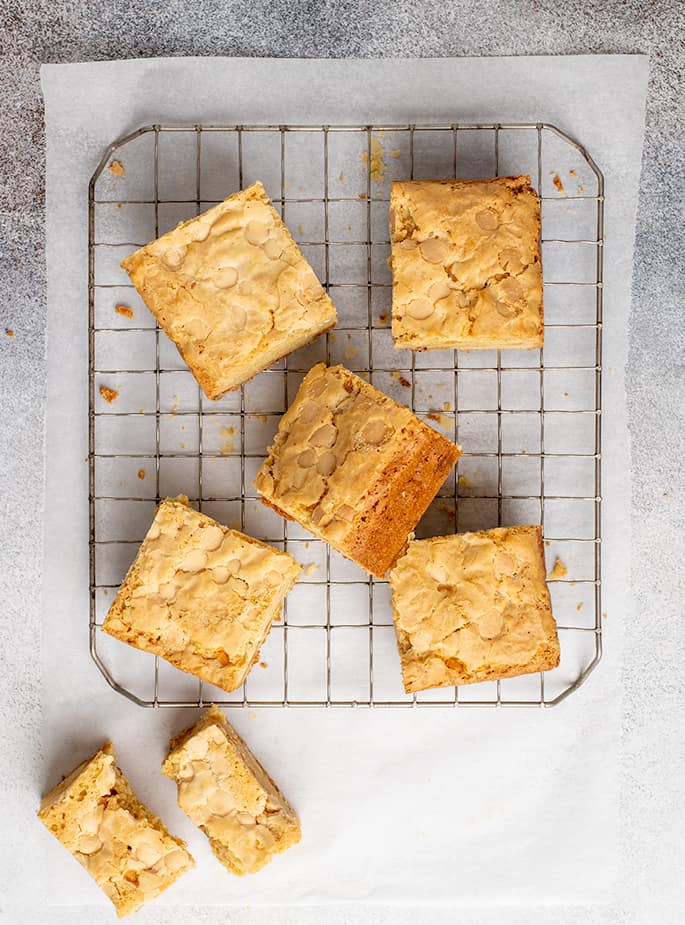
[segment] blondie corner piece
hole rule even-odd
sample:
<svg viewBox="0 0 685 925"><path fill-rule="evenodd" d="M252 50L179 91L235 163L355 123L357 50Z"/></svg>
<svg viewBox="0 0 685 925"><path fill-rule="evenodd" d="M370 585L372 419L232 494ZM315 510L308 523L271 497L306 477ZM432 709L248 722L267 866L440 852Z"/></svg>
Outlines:
<svg viewBox="0 0 685 925"><path fill-rule="evenodd" d="M283 599L299 577L300 566L289 554L276 550L264 543L221 525L190 507L185 497L163 500L144 541L106 617L102 630L123 641L160 656L178 668L230 692L239 687L258 657L260 648L282 606Z"/></svg>
<svg viewBox="0 0 685 925"><path fill-rule="evenodd" d="M291 406L281 420L276 437L254 483L264 502L326 542L376 576L381 578L403 550L409 533L413 530L460 455L460 448L418 419L410 410L399 404L342 366L329 367L319 363L306 375Z"/></svg>
<svg viewBox="0 0 685 925"><path fill-rule="evenodd" d="M262 187L258 182L131 254L121 264L165 333L172 339L207 397L216 400L335 325L335 308Z"/></svg>
<svg viewBox="0 0 685 925"><path fill-rule="evenodd" d="M390 574L393 614L406 692L499 679L555 668L559 664L560 648L547 585L541 527L520 526L413 541Z"/></svg>
<svg viewBox="0 0 685 925"><path fill-rule="evenodd" d="M171 835L158 817L137 800L127 780L117 766L112 745L106 744L98 753L83 763L43 798L38 815L41 821L74 856L113 903L120 918L130 914L171 886L184 873L195 865L183 841Z"/></svg>
<svg viewBox="0 0 685 925"><path fill-rule="evenodd" d="M301 832L298 818L279 789L228 722L222 712L214 704L198 722L171 740L169 753L162 766L163 773L177 782L179 807L205 832L217 859L236 875L258 872L278 854L300 842Z"/></svg>
<svg viewBox="0 0 685 925"><path fill-rule="evenodd" d="M392 328L396 348L418 350L447 348L472 349L538 348L543 344L543 300L540 249L540 201L527 176L473 180L430 180L394 182L391 190L390 221L393 277Z"/></svg>

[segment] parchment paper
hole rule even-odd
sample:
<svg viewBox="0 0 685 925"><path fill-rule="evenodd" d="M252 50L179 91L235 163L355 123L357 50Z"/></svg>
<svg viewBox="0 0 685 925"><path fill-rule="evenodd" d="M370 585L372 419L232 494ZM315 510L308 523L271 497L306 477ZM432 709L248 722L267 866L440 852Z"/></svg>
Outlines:
<svg viewBox="0 0 685 925"><path fill-rule="evenodd" d="M36 798L105 740L110 738L134 787L175 833L187 839L199 866L157 902L168 904L304 903L349 900L384 903L456 902L466 904L603 902L611 898L618 827L616 771L620 712L622 625L631 615L628 575L630 474L623 385L634 225L643 130L647 59L641 56L379 61L167 59L42 67L47 129L48 393L44 624L42 640L45 768L36 778ZM229 712L229 717L290 798L302 818L304 841L256 877L240 879L224 874L203 837L175 805L176 787L158 773L170 734L195 719L195 711L140 710L109 689L88 655L87 279L87 184L109 142L147 123L402 123L548 121L584 143L606 175L603 529L605 656L592 678L563 704L551 710L353 710L283 709ZM104 906L108 901L55 840L46 836L41 843L45 903Z"/></svg>

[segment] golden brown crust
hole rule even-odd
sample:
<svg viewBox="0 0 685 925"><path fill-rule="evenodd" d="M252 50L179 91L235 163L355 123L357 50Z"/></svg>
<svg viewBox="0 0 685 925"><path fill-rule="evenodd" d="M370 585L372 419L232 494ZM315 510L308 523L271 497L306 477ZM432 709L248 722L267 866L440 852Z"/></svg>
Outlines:
<svg viewBox="0 0 685 925"><path fill-rule="evenodd" d="M185 497L162 501L146 538L120 589L103 625L104 631L129 644L161 656L175 666L230 691L240 686L257 658L259 649L282 605L283 598L299 577L300 567L290 555L276 550L264 543L224 527L189 507Z"/></svg>
<svg viewBox="0 0 685 925"><path fill-rule="evenodd" d="M393 333L396 348L418 350L447 348L480 349L532 348L542 346L543 332L542 280L540 252L540 201L527 176L494 178L487 180L430 180L393 182L391 193L391 227L393 279Z"/></svg>
<svg viewBox="0 0 685 925"><path fill-rule="evenodd" d="M125 258L122 264L140 295L167 335L173 340L207 397L214 400L239 386L286 355L310 342L335 324L335 308L260 184L256 183L195 218L183 224Z"/></svg>
<svg viewBox="0 0 685 925"><path fill-rule="evenodd" d="M394 619L406 692L512 677L553 668L559 663L559 643L546 583L542 532L540 526L520 526L413 541L390 574Z"/></svg>
<svg viewBox="0 0 685 925"><path fill-rule="evenodd" d="M265 504L294 520L380 578L401 552L408 537L460 455L461 449L418 419L411 412L341 366L328 368L318 363L304 379L294 401L282 419L272 447L254 482Z"/></svg>

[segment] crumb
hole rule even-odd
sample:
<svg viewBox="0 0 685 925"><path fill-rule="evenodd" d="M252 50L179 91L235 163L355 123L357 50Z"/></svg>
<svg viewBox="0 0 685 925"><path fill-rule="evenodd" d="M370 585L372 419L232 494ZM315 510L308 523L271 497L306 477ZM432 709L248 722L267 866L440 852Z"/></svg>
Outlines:
<svg viewBox="0 0 685 925"><path fill-rule="evenodd" d="M361 193L357 196L361 200L366 200L367 198L366 194Z"/></svg>
<svg viewBox="0 0 685 925"><path fill-rule="evenodd" d="M568 391L564 391L563 394L564 397L569 397L569 393Z"/></svg>
<svg viewBox="0 0 685 925"><path fill-rule="evenodd" d="M344 182L344 174L342 173L340 173L338 179L340 183Z"/></svg>
<svg viewBox="0 0 685 925"><path fill-rule="evenodd" d="M134 312L130 307L123 305L119 304L115 306L115 312L124 317L131 319L134 317Z"/></svg>
<svg viewBox="0 0 685 925"><path fill-rule="evenodd" d="M398 149L392 149L390 153L392 158L394 159L398 159L401 155L401 151Z"/></svg>
<svg viewBox="0 0 685 925"><path fill-rule="evenodd" d="M260 661L259 663L260 667L264 669L268 668L268 663L264 661Z"/></svg>
<svg viewBox="0 0 685 925"><path fill-rule="evenodd" d="M569 175L572 177L576 177L577 175L576 171L572 169L569 170Z"/></svg>
<svg viewBox="0 0 685 925"><path fill-rule="evenodd" d="M109 169L110 173L117 177L123 177L125 173L125 168L123 164L117 160L113 160L109 165Z"/></svg>
<svg viewBox="0 0 685 925"><path fill-rule="evenodd" d="M144 480L146 476L146 471L145 469L142 469L138 470L137 476L139 480Z"/></svg>
<svg viewBox="0 0 685 925"><path fill-rule="evenodd" d="M602 619L606 619L605 620L608 618L608 614L606 612L602 612Z"/></svg>
<svg viewBox="0 0 685 925"><path fill-rule="evenodd" d="M427 418L436 422L440 422L440 415L434 412L431 412L427 414Z"/></svg>
<svg viewBox="0 0 685 925"><path fill-rule="evenodd" d="M549 540L545 540L545 546L549 547L550 545L551 547L551 541Z"/></svg>
<svg viewBox="0 0 685 925"><path fill-rule="evenodd" d="M119 392L116 390L108 388L104 386L100 386L99 389L100 394L105 401L111 404L114 401L119 397Z"/></svg>
<svg viewBox="0 0 685 925"><path fill-rule="evenodd" d="M444 402L443 405L443 410L448 412L452 410L451 403L449 402Z"/></svg>
<svg viewBox="0 0 685 925"><path fill-rule="evenodd" d="M220 455L231 455L234 451L234 442L232 438L235 433L235 428L222 426L219 430L219 435L223 438L223 442L220 447Z"/></svg>
<svg viewBox="0 0 685 925"><path fill-rule="evenodd" d="M305 234L304 233L304 229L302 225L301 224L297 226L298 233L301 235Z"/></svg>
<svg viewBox="0 0 685 925"><path fill-rule="evenodd" d="M582 194L584 191L584 186L581 184L579 184L577 188L577 190L578 194Z"/></svg>
<svg viewBox="0 0 685 925"><path fill-rule="evenodd" d="M663 492L662 494L662 498L666 500L667 500L670 498L670 494L667 492Z"/></svg>
<svg viewBox="0 0 685 925"><path fill-rule="evenodd" d="M554 581L562 579L569 573L567 568L559 557L557 557L553 567L547 576L547 581Z"/></svg>
<svg viewBox="0 0 685 925"><path fill-rule="evenodd" d="M458 478L458 484L467 489L471 489L473 486L469 479L466 475L460 475Z"/></svg>
<svg viewBox="0 0 685 925"><path fill-rule="evenodd" d="M12 329L6 328L5 331L5 335L8 337L14 337L14 332Z"/></svg>
<svg viewBox="0 0 685 925"><path fill-rule="evenodd" d="M87 463L89 460L89 456L85 456L84 458L84 462Z"/></svg>
<svg viewBox="0 0 685 925"><path fill-rule="evenodd" d="M383 325L387 325L389 318L389 314L387 311L382 313L379 316L379 322Z"/></svg>
<svg viewBox="0 0 685 925"><path fill-rule="evenodd" d="M180 448L183 449L185 449L185 443L181 442L180 444Z"/></svg>
<svg viewBox="0 0 685 925"><path fill-rule="evenodd" d="M257 714L253 711L249 711L248 714L248 719L250 720L254 720L257 718Z"/></svg>
<svg viewBox="0 0 685 925"><path fill-rule="evenodd" d="M344 358L349 360L353 359L357 357L359 352L357 348L351 345L350 345L345 348L344 353Z"/></svg>
<svg viewBox="0 0 685 925"><path fill-rule="evenodd" d="M401 375L398 375L397 380L403 388L411 388L411 383L406 378Z"/></svg>
<svg viewBox="0 0 685 925"><path fill-rule="evenodd" d="M557 190L562 194L565 192L563 184L561 179L558 174L552 172L551 174L552 180Z"/></svg>
<svg viewBox="0 0 685 925"><path fill-rule="evenodd" d="M291 185L289 181L287 180L285 180L283 184L283 187L284 191L288 189L290 186Z"/></svg>
<svg viewBox="0 0 685 925"><path fill-rule="evenodd" d="M145 414L145 412L143 408L142 408L138 410L139 415L140 414Z"/></svg>
<svg viewBox="0 0 685 925"><path fill-rule="evenodd" d="M456 512L446 504L442 503L437 505L438 509L447 515L450 520L456 520Z"/></svg>
<svg viewBox="0 0 685 925"><path fill-rule="evenodd" d="M445 389L446 387L447 386L443 383L440 383L436 385L436 389L437 391L441 391Z"/></svg>
<svg viewBox="0 0 685 925"><path fill-rule="evenodd" d="M386 261L386 264L388 268L392 270L392 256L389 256Z"/></svg>
<svg viewBox="0 0 685 925"><path fill-rule="evenodd" d="M279 612L274 618L274 622L280 622L282 618L281 614Z"/></svg>
<svg viewBox="0 0 685 925"><path fill-rule="evenodd" d="M105 596L109 596L109 591L105 589L103 592L104 597Z"/></svg>
<svg viewBox="0 0 685 925"><path fill-rule="evenodd" d="M583 608L583 602L579 602L576 607L576 611L580 612Z"/></svg>
<svg viewBox="0 0 685 925"><path fill-rule="evenodd" d="M305 549L309 549L310 547L310 541L306 541L305 544Z"/></svg>
<svg viewBox="0 0 685 925"><path fill-rule="evenodd" d="M177 413L177 405L175 404L173 404L170 410L170 412L171 416L175 416Z"/></svg>
<svg viewBox="0 0 685 925"><path fill-rule="evenodd" d="M310 576L319 570L319 566L315 563L310 563L304 567L304 572L306 576Z"/></svg>
<svg viewBox="0 0 685 925"><path fill-rule="evenodd" d="M123 203L121 202L117 202L116 207L119 209L121 209L123 205Z"/></svg>
<svg viewBox="0 0 685 925"><path fill-rule="evenodd" d="M330 333L328 336L330 341L334 343L337 339L337 334L335 333Z"/></svg>
<svg viewBox="0 0 685 925"><path fill-rule="evenodd" d="M266 414L260 414L255 416L264 423L266 423L268 419Z"/></svg>

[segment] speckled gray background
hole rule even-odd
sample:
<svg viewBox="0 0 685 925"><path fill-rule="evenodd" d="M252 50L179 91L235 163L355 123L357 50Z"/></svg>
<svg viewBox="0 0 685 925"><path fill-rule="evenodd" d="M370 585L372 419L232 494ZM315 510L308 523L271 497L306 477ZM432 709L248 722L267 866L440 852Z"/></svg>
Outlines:
<svg viewBox="0 0 685 925"><path fill-rule="evenodd" d="M435 0L389 3L212 2L168 0L160 11L155 3L60 0L0 0L0 463L3 479L0 507L0 687L5 723L0 728L0 796L3 800L2 839L18 828L26 806L25 782L38 755L39 676L17 655L39 639L43 484L43 433L45 298L43 219L44 149L39 67L43 61L73 61L159 55L388 56L448 56L638 52L651 54L646 134L638 218L627 388L633 451L633 542L632 579L637 609L626 629L624 751L621 776L622 832L620 895L616 903L607 907L455 913L411 910L230 910L231 922L311 925L438 923L593 923L667 925L684 921L682 833L685 829L685 776L682 666L685 662L683 595L685 548L682 529L684 436L683 355L685 332L681 278L685 261L682 206L685 5L677 0L647 4L633 0L481 2ZM51 911L51 925L95 923L93 910ZM9 868L0 875L0 921L45 922L45 918L3 907L2 877L18 873ZM185 923L226 922L226 912L184 908ZM143 911L135 921L162 923L178 921L172 909ZM9 723L20 727L21 735L6 735Z"/></svg>

